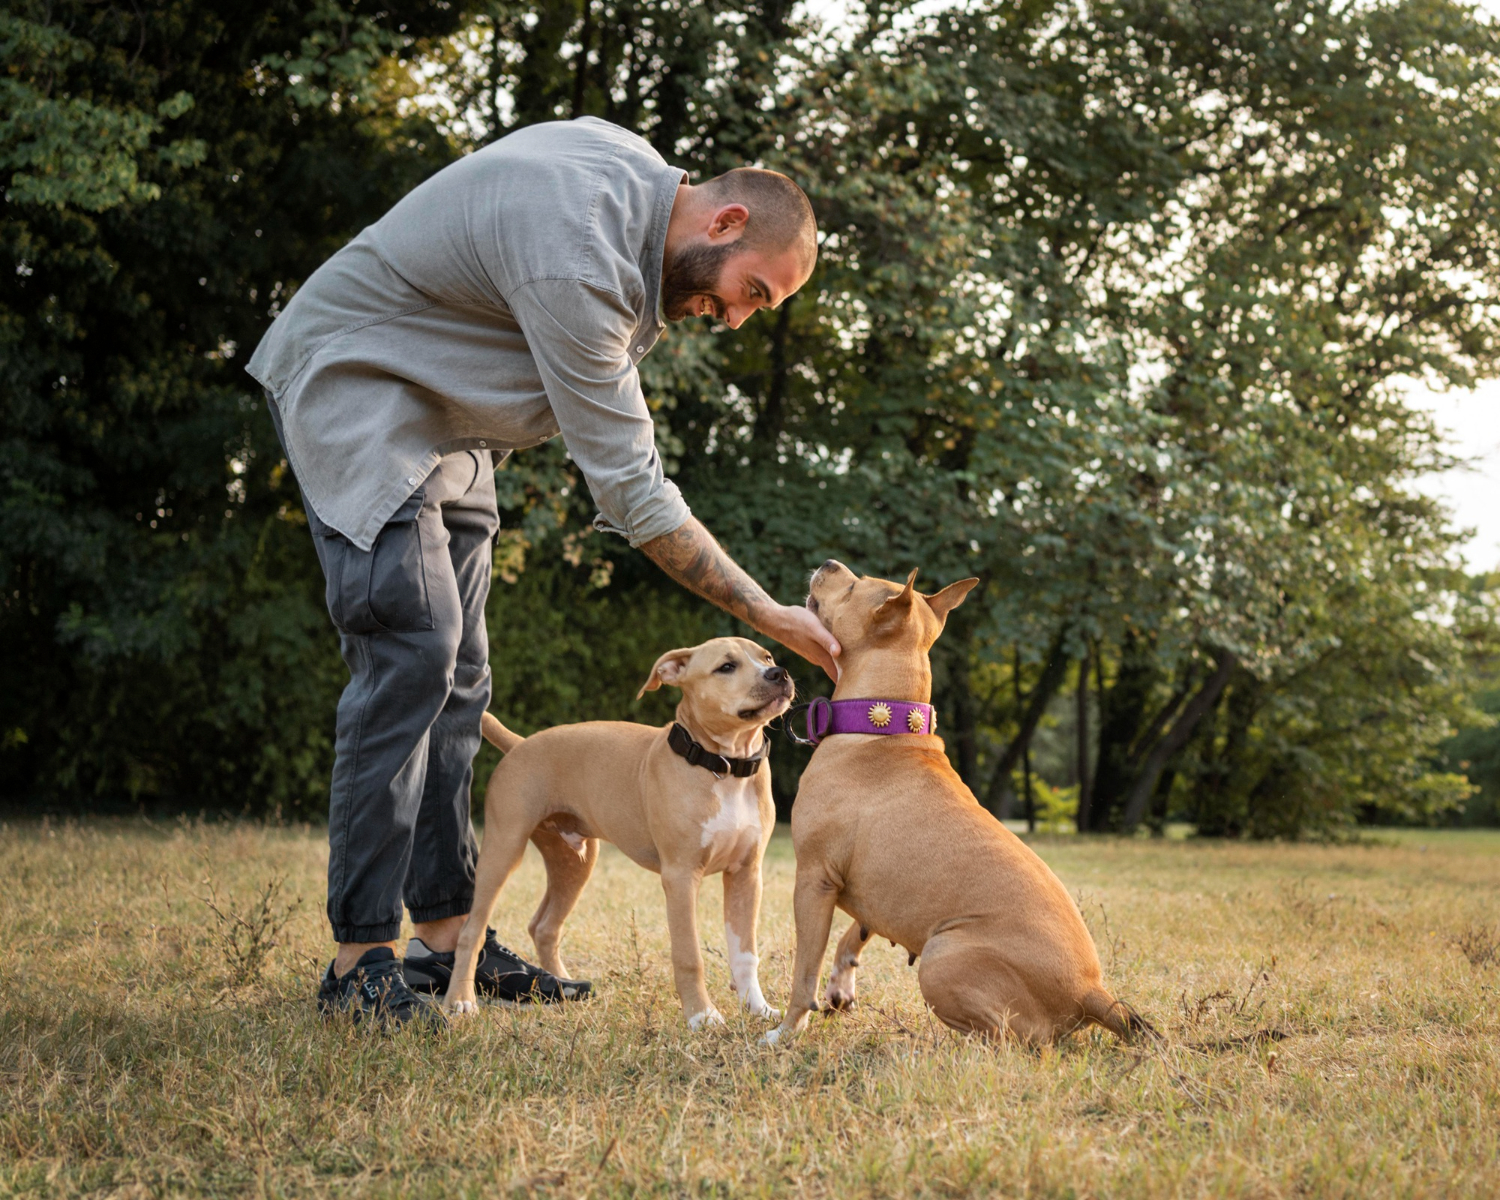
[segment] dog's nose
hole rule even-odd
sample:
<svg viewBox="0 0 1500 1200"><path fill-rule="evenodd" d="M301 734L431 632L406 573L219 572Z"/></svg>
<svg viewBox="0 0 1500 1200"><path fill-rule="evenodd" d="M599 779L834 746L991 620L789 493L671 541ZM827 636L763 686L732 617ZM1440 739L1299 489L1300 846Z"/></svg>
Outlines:
<svg viewBox="0 0 1500 1200"><path fill-rule="evenodd" d="M764 677L767 681L775 683L781 683L787 679L787 673L786 669L780 666L773 666L765 671Z"/></svg>
<svg viewBox="0 0 1500 1200"><path fill-rule="evenodd" d="M827 570L837 566L838 565L837 560L827 557L821 565L820 570Z"/></svg>

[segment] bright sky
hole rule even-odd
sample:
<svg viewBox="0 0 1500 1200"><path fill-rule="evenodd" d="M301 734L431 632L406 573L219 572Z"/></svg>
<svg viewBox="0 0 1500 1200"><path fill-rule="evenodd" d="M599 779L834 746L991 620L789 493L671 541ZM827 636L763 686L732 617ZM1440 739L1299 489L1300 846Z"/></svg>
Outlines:
<svg viewBox="0 0 1500 1200"><path fill-rule="evenodd" d="M1452 523L1472 533L1461 549L1471 571L1500 569L1500 380L1490 380L1471 392L1434 393L1420 386L1412 388L1411 399L1434 413L1440 426L1448 430L1450 451L1470 461L1467 465L1421 477L1417 486L1421 491L1445 502L1452 512Z"/></svg>
<svg viewBox="0 0 1500 1200"><path fill-rule="evenodd" d="M1435 414L1438 424L1449 432L1451 452L1470 461L1465 465L1444 473L1425 476L1417 483L1421 491L1444 501L1451 508L1453 524L1473 532L1462 548L1470 570L1500 569L1500 380L1490 380L1470 392L1435 393L1417 385L1411 391L1412 400ZM1475 0L1477 6L1500 19L1500 0Z"/></svg>

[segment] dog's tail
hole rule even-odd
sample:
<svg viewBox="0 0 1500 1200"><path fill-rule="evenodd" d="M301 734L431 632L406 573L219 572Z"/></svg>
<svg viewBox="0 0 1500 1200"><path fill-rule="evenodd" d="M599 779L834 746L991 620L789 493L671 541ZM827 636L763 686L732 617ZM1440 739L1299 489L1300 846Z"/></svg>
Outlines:
<svg viewBox="0 0 1500 1200"><path fill-rule="evenodd" d="M1128 1004L1115 998L1101 988L1094 988L1081 999L1086 1018L1113 1033L1127 1043L1134 1042L1142 1038L1159 1040L1160 1036L1155 1027Z"/></svg>
<svg viewBox="0 0 1500 1200"><path fill-rule="evenodd" d="M498 719L488 712L483 712L481 720L481 730L484 738L504 753L510 752L525 739L506 728Z"/></svg>

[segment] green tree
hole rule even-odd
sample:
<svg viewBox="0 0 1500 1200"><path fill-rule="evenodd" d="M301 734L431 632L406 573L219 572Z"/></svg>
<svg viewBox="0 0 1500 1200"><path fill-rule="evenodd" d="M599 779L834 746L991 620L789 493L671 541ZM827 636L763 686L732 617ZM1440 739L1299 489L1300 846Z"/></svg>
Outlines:
<svg viewBox="0 0 1500 1200"><path fill-rule="evenodd" d="M8 796L79 802L139 799L248 808L321 809L339 670L297 498L242 360L297 279L451 153L426 119L403 115L382 74L390 57L455 28L461 14L446 4L396 2L369 14L357 6L178 2L141 5L17 2L0 15L0 182L5 198L0 237L12 266L0 276L0 641L6 648L0 715L0 775Z"/></svg>

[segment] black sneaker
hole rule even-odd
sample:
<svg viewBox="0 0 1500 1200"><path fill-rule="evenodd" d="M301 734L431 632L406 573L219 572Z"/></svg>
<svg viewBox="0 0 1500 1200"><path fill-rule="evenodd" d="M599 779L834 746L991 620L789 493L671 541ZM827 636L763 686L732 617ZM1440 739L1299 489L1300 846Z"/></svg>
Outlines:
<svg viewBox="0 0 1500 1200"><path fill-rule="evenodd" d="M591 995L592 985L589 981L560 979L526 961L498 942L493 929L487 929L485 943L475 971L475 991L481 997L509 1003L550 1003L586 999ZM447 992L456 954L433 952L420 938L414 937L408 941L404 966L406 984L415 991L432 993Z"/></svg>
<svg viewBox="0 0 1500 1200"><path fill-rule="evenodd" d="M320 1013L325 1019L341 1014L349 1016L356 1025L369 1019L381 1029L389 1031L410 1024L421 1029L436 1030L447 1027L447 1018L438 1008L417 996L407 985L393 951L385 946L365 951L352 970L342 976L336 976L332 961L319 988L317 1002Z"/></svg>

